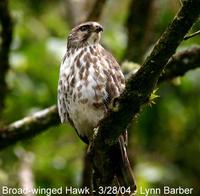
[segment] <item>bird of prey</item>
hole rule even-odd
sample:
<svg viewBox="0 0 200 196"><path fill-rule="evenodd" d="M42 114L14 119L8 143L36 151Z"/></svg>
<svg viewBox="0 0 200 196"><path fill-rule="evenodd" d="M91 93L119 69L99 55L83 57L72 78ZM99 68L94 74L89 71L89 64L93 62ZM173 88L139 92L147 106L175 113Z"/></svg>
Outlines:
<svg viewBox="0 0 200 196"><path fill-rule="evenodd" d="M69 122L74 128L81 139L88 144L93 136L94 130L98 126L100 121L105 117L111 100L119 96L125 87L125 80L119 65L113 56L106 50L102 46L99 42L103 28L98 22L87 22L79 25L72 29L68 37L66 52L62 60L60 71L58 86L58 109L60 118L62 123ZM120 186L124 185L133 187L133 189L137 189L134 181L126 151L125 141L123 136L120 136L118 143L121 150L115 152L119 154L117 162L118 165L116 173Z"/></svg>

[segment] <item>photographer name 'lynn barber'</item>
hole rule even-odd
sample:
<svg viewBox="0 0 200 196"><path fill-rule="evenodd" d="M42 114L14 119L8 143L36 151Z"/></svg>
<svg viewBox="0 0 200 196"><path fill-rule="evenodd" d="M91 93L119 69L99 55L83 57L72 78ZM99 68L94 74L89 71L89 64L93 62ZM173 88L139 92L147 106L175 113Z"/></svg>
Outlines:
<svg viewBox="0 0 200 196"><path fill-rule="evenodd" d="M193 189L194 188L189 188L177 187L173 187L165 186L162 188L145 188L141 186L140 186L137 192L138 192L142 195L148 196L155 195L162 195L160 194L169 195L192 195Z"/></svg>

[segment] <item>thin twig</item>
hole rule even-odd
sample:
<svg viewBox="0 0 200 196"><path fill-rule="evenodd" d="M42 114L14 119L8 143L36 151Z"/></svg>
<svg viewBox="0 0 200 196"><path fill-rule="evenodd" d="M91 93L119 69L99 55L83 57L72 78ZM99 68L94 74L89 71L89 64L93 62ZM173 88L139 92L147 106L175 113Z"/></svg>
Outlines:
<svg viewBox="0 0 200 196"><path fill-rule="evenodd" d="M197 32L191 34L184 37L184 40L187 40L195 36L200 34L200 29L199 31L195 31Z"/></svg>

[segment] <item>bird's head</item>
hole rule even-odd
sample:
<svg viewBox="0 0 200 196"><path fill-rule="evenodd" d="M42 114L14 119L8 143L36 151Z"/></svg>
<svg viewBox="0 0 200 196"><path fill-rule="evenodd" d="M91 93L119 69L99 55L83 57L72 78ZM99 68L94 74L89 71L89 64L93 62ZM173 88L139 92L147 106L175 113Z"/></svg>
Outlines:
<svg viewBox="0 0 200 196"><path fill-rule="evenodd" d="M74 48L81 47L97 43L99 43L100 37L101 37L101 33L103 30L103 28L99 23L95 22L86 22L79 25L72 29L69 35L68 39L67 48Z"/></svg>

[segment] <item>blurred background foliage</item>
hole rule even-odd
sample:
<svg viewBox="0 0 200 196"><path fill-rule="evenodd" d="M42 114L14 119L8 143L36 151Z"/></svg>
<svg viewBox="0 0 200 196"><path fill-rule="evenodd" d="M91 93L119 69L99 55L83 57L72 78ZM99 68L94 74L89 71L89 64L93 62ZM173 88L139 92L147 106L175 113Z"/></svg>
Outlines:
<svg viewBox="0 0 200 196"><path fill-rule="evenodd" d="M129 153L139 187L162 187L167 184L176 187L181 186L195 189L193 195L200 195L200 99L200 68L187 73L184 77L171 82L160 84L158 92L160 96L152 107L145 107L138 117L137 122L129 127ZM61 59L66 47L66 38L71 28L70 20L67 13L69 9L67 0L34 0L16 0L10 2L9 7L14 23L14 30L12 47L10 55L10 68L6 78L9 91L6 98L5 107L1 114L3 118L1 123L9 123L56 103L57 95L57 84ZM81 186L85 146L80 140L72 128L68 125L61 125L52 128L35 137L11 146L0 152L0 186L7 185L12 187L21 186L20 172L23 164L26 163L31 171L34 187L49 187L72 186L77 187ZM110 50L117 59L122 62L128 39L126 29L124 24L127 17L130 0L117 1L109 0L106 5L100 22L105 28L102 38L103 45ZM153 9L155 27L152 31L154 41L156 41L174 16L180 6L180 2L172 0L156 0ZM181 43L178 50L182 50L196 44L200 44L200 35ZM200 29L200 22L197 22L190 32ZM82 11L79 15L87 13L87 6L82 6ZM75 6L80 6L80 1L74 0ZM150 50L151 45L145 50Z"/></svg>

